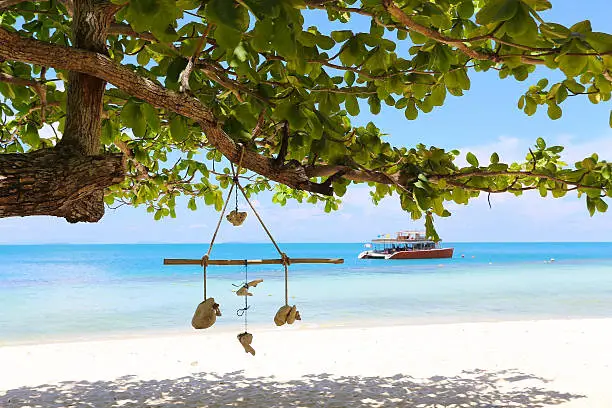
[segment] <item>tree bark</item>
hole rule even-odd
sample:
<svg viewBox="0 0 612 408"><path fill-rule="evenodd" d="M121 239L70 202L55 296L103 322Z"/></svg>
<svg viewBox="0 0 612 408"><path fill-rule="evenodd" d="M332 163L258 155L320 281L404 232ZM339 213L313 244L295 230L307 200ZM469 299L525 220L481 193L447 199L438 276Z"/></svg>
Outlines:
<svg viewBox="0 0 612 408"><path fill-rule="evenodd" d="M105 91L106 83L103 79L77 72L70 71L68 79L66 115L65 127L62 138L56 149L79 156L86 156L99 155L101 148L100 138L101 126L101 117L103 109L103 96ZM82 49L106 55L106 38L116 7L106 0L75 0L73 3L72 44L74 48ZM70 223L82 221L97 222L104 214L104 189L97 189L71 204L73 216L67 219Z"/></svg>
<svg viewBox="0 0 612 408"><path fill-rule="evenodd" d="M125 179L125 158L122 154L89 156L77 155L54 149L45 149L26 154L0 154L0 217L42 215L51 215L65 218L69 222L100 220L104 213L104 207L93 201L88 201L92 195L111 185L119 183Z"/></svg>

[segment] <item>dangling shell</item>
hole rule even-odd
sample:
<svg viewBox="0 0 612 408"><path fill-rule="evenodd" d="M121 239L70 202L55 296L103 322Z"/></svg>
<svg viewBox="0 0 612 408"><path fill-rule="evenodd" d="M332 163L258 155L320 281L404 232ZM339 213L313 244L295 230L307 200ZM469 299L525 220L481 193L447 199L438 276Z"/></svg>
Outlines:
<svg viewBox="0 0 612 408"><path fill-rule="evenodd" d="M245 220L247 216L247 212L240 212L236 210L232 210L226 217L226 218L229 222L235 226L239 226L242 225Z"/></svg>
<svg viewBox="0 0 612 408"><path fill-rule="evenodd" d="M288 316L291 310L291 306L285 305L284 304L277 312L274 318L274 321L277 326L281 326L285 324L287 321Z"/></svg>
<svg viewBox="0 0 612 408"><path fill-rule="evenodd" d="M253 335L249 333L245 332L243 333L242 333L237 336L238 340L243 347L246 353L250 353L254 356L255 355L255 351L251 345L253 339Z"/></svg>
<svg viewBox="0 0 612 408"><path fill-rule="evenodd" d="M209 298L199 304L196 310L192 319L192 326L196 329L205 329L211 327L215 322L217 316L222 316L219 308L219 304L215 303L214 298Z"/></svg>
<svg viewBox="0 0 612 408"><path fill-rule="evenodd" d="M248 292L248 288L244 286L237 290L236 295L239 296L252 296L252 293Z"/></svg>

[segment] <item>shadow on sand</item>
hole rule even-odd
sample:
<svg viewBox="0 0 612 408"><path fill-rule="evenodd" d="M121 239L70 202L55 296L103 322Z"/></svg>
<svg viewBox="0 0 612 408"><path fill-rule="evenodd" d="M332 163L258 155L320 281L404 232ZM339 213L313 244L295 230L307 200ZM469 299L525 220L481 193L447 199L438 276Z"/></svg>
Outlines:
<svg viewBox="0 0 612 408"><path fill-rule="evenodd" d="M272 377L249 378L238 372L221 375L202 373L177 379L143 381L130 376L122 377L112 381L80 381L13 389L0 396L0 406L8 408L29 407L59 408L70 407L264 407L268 408L293 407L358 407L485 408L502 407L537 408L560 404L584 396L554 391L545 388L546 380L535 376L514 371L489 372L476 370L452 377L435 376L430 378L420 379L399 375L388 377L339 377L326 374L306 375L299 380L281 381Z"/></svg>

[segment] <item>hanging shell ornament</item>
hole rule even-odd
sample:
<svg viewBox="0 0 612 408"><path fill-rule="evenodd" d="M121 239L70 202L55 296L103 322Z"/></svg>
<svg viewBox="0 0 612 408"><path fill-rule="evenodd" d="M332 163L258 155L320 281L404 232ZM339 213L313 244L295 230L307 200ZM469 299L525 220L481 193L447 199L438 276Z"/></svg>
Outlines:
<svg viewBox="0 0 612 408"><path fill-rule="evenodd" d="M196 329L205 329L211 327L215 322L217 316L221 316L221 312L218 304L216 303L214 298L209 298L199 304L196 310L192 319L192 326Z"/></svg>
<svg viewBox="0 0 612 408"><path fill-rule="evenodd" d="M241 212L236 210L232 210L226 217L226 218L231 224L235 226L239 226L242 225L245 220L247 216L247 212Z"/></svg>
<svg viewBox="0 0 612 408"><path fill-rule="evenodd" d="M238 340L243 347L246 353L249 353L255 356L255 351L253 347L251 345L253 339L253 335L249 333L245 332L243 333L242 333L237 336Z"/></svg>
<svg viewBox="0 0 612 408"><path fill-rule="evenodd" d="M259 283L263 282L263 279L257 279L244 284L239 290L235 291L238 296L252 296L252 293L248 291L248 288L252 287L256 287Z"/></svg>
<svg viewBox="0 0 612 408"><path fill-rule="evenodd" d="M300 314L295 305L294 306L284 305L279 309L274 318L274 321L277 326L281 326L285 324L285 323L289 324L293 324L297 320L301 320Z"/></svg>

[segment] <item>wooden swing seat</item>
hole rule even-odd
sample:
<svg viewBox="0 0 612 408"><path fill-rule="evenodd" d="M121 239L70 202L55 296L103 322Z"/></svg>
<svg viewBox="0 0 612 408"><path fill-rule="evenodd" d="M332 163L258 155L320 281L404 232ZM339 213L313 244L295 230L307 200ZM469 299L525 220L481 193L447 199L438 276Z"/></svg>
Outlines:
<svg viewBox="0 0 612 408"><path fill-rule="evenodd" d="M277 259L253 259L249 260L241 259L210 259L205 262L209 265L215 265L226 266L230 265L234 266L245 265L284 264L284 261L281 257ZM289 264L340 264L344 263L344 259L338 258L289 258ZM164 265L198 265L203 266L203 262L202 259L164 259Z"/></svg>

